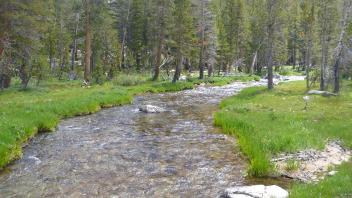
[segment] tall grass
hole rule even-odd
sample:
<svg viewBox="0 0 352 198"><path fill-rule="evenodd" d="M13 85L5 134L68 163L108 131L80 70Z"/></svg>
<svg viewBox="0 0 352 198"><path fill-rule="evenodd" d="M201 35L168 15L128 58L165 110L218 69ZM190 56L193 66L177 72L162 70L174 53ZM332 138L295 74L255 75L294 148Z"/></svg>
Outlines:
<svg viewBox="0 0 352 198"><path fill-rule="evenodd" d="M150 77L146 75L136 74L120 74L115 77L114 77L113 81L112 81L114 85L119 86L132 86L139 85L145 83L149 80L150 80Z"/></svg>
<svg viewBox="0 0 352 198"><path fill-rule="evenodd" d="M352 197L352 163L349 162L339 166L337 174L331 177L328 177L324 180L316 184L295 184L292 188L290 192L290 198L310 198L314 197L329 198L333 197L340 198L347 198Z"/></svg>

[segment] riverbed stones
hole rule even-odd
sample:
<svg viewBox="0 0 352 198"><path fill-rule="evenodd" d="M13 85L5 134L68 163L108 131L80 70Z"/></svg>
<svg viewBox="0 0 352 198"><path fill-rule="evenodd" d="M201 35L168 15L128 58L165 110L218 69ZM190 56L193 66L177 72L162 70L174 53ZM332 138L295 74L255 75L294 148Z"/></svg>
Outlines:
<svg viewBox="0 0 352 198"><path fill-rule="evenodd" d="M337 172L330 169L350 160L352 155L352 151L344 148L339 141L329 141L326 145L324 150L320 150L310 149L300 151L296 153L283 153L271 160L275 165L278 172L283 176L308 183L313 182L317 182L322 179L327 175L333 175ZM290 162L295 162L299 166L294 170L289 170L287 167Z"/></svg>
<svg viewBox="0 0 352 198"><path fill-rule="evenodd" d="M165 108L164 110L163 108L151 105L141 105L143 106L139 106L139 111L146 113L158 113L165 112Z"/></svg>
<svg viewBox="0 0 352 198"><path fill-rule="evenodd" d="M270 186L258 185L255 185L251 186L239 186L226 189L225 192L218 198L286 198L290 195L287 191L280 187L275 185Z"/></svg>

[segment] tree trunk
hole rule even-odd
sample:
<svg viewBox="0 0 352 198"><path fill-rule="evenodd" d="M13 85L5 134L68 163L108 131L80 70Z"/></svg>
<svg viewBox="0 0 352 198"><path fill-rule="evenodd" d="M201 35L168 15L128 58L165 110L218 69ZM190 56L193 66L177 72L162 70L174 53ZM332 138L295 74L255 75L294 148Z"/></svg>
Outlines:
<svg viewBox="0 0 352 198"><path fill-rule="evenodd" d="M251 66L250 70L250 74L252 74L253 76L254 72L254 68L257 61L257 56L258 52L256 51L254 54L254 55Z"/></svg>
<svg viewBox="0 0 352 198"><path fill-rule="evenodd" d="M273 81L273 44L274 40L275 24L276 19L274 11L275 12L276 12L275 8L276 0L271 0L266 3L268 3L267 7L269 15L269 19L267 28L268 28L268 71L268 88L269 90L273 89L274 86Z"/></svg>
<svg viewBox="0 0 352 198"><path fill-rule="evenodd" d="M75 70L74 65L75 67L75 62L77 47L77 38L79 22L79 17L80 17L79 13L76 13L76 19L75 23L76 22L75 26L73 44L71 54L71 68L70 77L69 75L70 80L74 80L76 77Z"/></svg>
<svg viewBox="0 0 352 198"><path fill-rule="evenodd" d="M136 68L139 73L141 70L141 53L139 50L136 54Z"/></svg>
<svg viewBox="0 0 352 198"><path fill-rule="evenodd" d="M159 31L157 48L156 59L156 63L154 67L154 72L153 81L157 81L159 77L160 71L161 62L162 50L164 39L164 24L165 26L164 17L164 9L163 0L161 0L159 6Z"/></svg>
<svg viewBox="0 0 352 198"><path fill-rule="evenodd" d="M200 49L199 64L199 79L203 79L204 77L204 54L205 32L205 23L204 8L204 4L203 0L201 0L201 10L202 14L201 19L201 45Z"/></svg>
<svg viewBox="0 0 352 198"><path fill-rule="evenodd" d="M296 41L296 37L295 35L295 39L293 39L293 52L292 57L293 55L292 59L293 65L293 70L295 70L297 59L297 52ZM296 31L295 34L296 35ZM295 28L296 30L296 27Z"/></svg>
<svg viewBox="0 0 352 198"><path fill-rule="evenodd" d="M126 49L127 33L127 24L129 23L130 11L131 4L131 0L128 0L128 6L126 20L124 24L123 25L123 35L121 47L122 47L121 53L120 64L120 69L125 69L126 67L126 61L125 57L126 53Z"/></svg>
<svg viewBox="0 0 352 198"><path fill-rule="evenodd" d="M173 81L171 82L175 83L179 80L181 72L182 67L183 57L181 52L179 48L177 55L177 61L176 65L175 72L173 79Z"/></svg>
<svg viewBox="0 0 352 198"><path fill-rule="evenodd" d="M326 83L325 85L326 79L326 73L328 54L328 47L327 42L325 36L323 37L322 46L322 56L321 65L320 82L320 90L322 91L326 90Z"/></svg>
<svg viewBox="0 0 352 198"><path fill-rule="evenodd" d="M92 38L91 19L91 9L90 0L84 0L84 4L86 17L85 31L85 48L84 67L84 80L88 83L90 83L91 79L91 61L92 51L91 47L92 43Z"/></svg>
<svg viewBox="0 0 352 198"><path fill-rule="evenodd" d="M156 63L154 67L154 72L153 81L157 81L159 77L160 71L161 60L162 50L162 45L163 41L162 40L164 39L160 38L163 36L160 35L158 43L156 58Z"/></svg>
<svg viewBox="0 0 352 198"><path fill-rule="evenodd" d="M343 48L344 48L343 40L344 40L346 34L346 30L348 25L348 20L350 16L351 8L352 4L351 0L345 0L344 3L344 13L341 31L340 34L338 44L335 50L334 60L333 69L334 87L333 92L337 94L340 90L340 71L339 73L341 61Z"/></svg>
<svg viewBox="0 0 352 198"><path fill-rule="evenodd" d="M213 73L213 65L211 64L206 64L208 71L208 77L212 77Z"/></svg>
<svg viewBox="0 0 352 198"><path fill-rule="evenodd" d="M3 65L1 65L3 53L4 50L2 46L2 39L0 36L0 73L1 71L0 76L0 88L2 92L5 87L4 82L4 75L2 69L3 71Z"/></svg>
<svg viewBox="0 0 352 198"><path fill-rule="evenodd" d="M309 58L310 60L309 55L310 57L309 52L309 48L308 50L309 46L307 49L306 56L305 65L306 63L305 67L306 77L306 87L308 90L310 86L309 81L310 83L310 78L309 71L310 73L309 66L310 68Z"/></svg>

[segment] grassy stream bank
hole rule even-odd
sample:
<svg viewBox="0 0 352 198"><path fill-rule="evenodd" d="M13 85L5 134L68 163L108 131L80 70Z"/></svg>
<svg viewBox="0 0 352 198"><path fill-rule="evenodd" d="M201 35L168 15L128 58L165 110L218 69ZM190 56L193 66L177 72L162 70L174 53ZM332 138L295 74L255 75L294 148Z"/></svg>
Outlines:
<svg viewBox="0 0 352 198"><path fill-rule="evenodd" d="M282 152L294 152L308 148L313 148L322 149L328 139L338 139L343 141L345 147L352 148L352 135L351 131L352 125L352 82L344 82L343 91L340 96L336 97L310 96L311 99L308 105L308 110L304 110L305 82L292 82L282 84L272 91L268 91L265 87L254 87L245 89L237 95L224 100L221 104L221 110L215 114L215 124L223 128L224 132L238 137L239 144L243 152L248 156L250 163L248 174L255 176L267 176L276 171L270 162L271 157ZM347 163L339 167L339 173L317 184L312 184L308 185L300 184L294 185L291 191L291 197L347 197L352 196L352 163Z"/></svg>

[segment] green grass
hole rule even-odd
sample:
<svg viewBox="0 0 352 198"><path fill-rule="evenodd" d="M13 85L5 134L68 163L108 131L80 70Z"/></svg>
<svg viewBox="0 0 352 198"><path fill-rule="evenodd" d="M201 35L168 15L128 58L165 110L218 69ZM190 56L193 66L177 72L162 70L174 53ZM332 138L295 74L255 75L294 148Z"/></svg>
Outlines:
<svg viewBox="0 0 352 198"><path fill-rule="evenodd" d="M79 81L64 82L56 81L43 81L39 87L32 86L28 89L20 92L18 82L10 89L0 93L0 169L15 159L21 157L22 149L22 145L39 132L53 131L61 119L79 115L89 114L98 111L103 107L109 107L131 103L134 95L149 92L154 93L183 90L192 88L197 84L204 82L220 85L231 82L235 80L241 80L245 81L249 80L258 79L254 76L229 77L219 78L221 77L208 78L204 80L190 79L190 81L180 82L175 84L163 81L157 82L151 82L144 76L129 75L128 77L121 77L124 75L119 75L117 79L112 82L101 85L95 85L90 88L82 88Z"/></svg>
<svg viewBox="0 0 352 198"><path fill-rule="evenodd" d="M300 165L299 161L294 160L290 160L288 161L287 162L287 163L285 167L285 170L289 172L293 172L299 169Z"/></svg>
<svg viewBox="0 0 352 198"><path fill-rule="evenodd" d="M350 82L343 87L343 93L338 97L327 98L320 96L312 96L308 106L308 111L304 111L304 104L303 97L305 94L304 82L294 82L281 85L272 91L268 91L263 87L258 87L245 89L238 95L224 100L221 104L221 111L215 114L215 124L222 127L226 133L238 136L240 145L245 154L249 157L251 163L249 173L256 176L263 176L267 175L273 171L269 161L272 156L281 152L292 152L306 148L322 148L328 138L344 140L345 146L352 147L352 134L350 130L352 126L352 96L351 91L352 87Z"/></svg>
<svg viewBox="0 0 352 198"><path fill-rule="evenodd" d="M295 184L292 188L290 192L290 198L310 198L314 197L329 198L333 197L336 198L347 198L352 197L352 163L349 162L342 165L338 168L338 173L332 177L328 177L319 183L317 184Z"/></svg>
<svg viewBox="0 0 352 198"><path fill-rule="evenodd" d="M328 139L341 139L346 147L352 148L352 83L344 81L343 91L340 96L336 97L311 96L307 111L304 110L305 82L294 82L281 84L272 91L268 91L265 87L257 87L245 89L238 95L224 100L221 104L221 110L215 114L215 124L223 128L224 132L238 137L239 144L243 152L248 156L250 163L248 171L249 175L260 177L270 175L275 172L274 168L270 161L273 155L283 152L293 152L307 148L313 148L322 149ZM351 197L352 189L351 175L352 175L351 163L343 165L340 169L340 173L316 185L297 185L293 187L292 192L293 197L326 197L318 195L319 189L324 188L326 195L339 195L348 192ZM306 192L312 193L307 196L300 196ZM340 187L342 182L346 186Z"/></svg>
<svg viewBox="0 0 352 198"><path fill-rule="evenodd" d="M148 75L134 74L119 74L112 81L114 85L119 86L133 86L143 84L147 82L150 78Z"/></svg>
<svg viewBox="0 0 352 198"><path fill-rule="evenodd" d="M296 76L303 75L303 72L300 72L295 69L293 69L293 66L281 66L280 69L281 70L277 73L284 76ZM298 66L297 67L298 69Z"/></svg>

